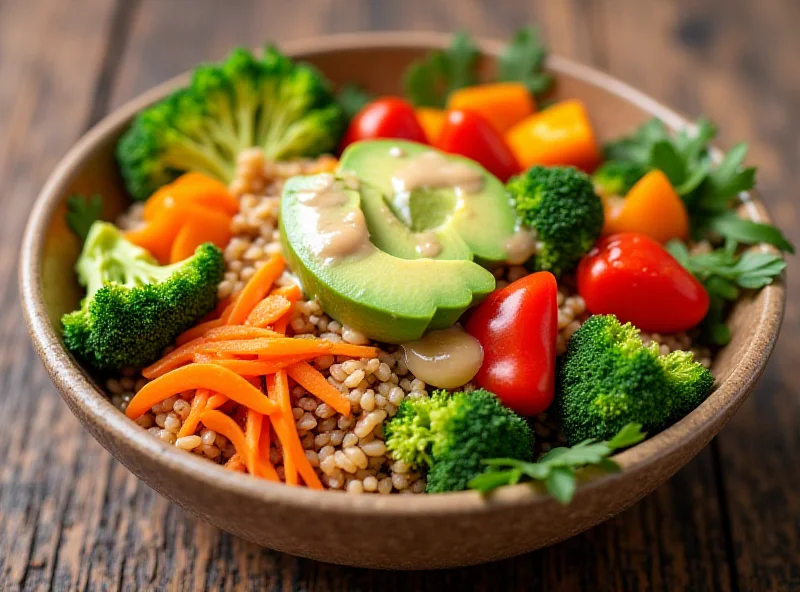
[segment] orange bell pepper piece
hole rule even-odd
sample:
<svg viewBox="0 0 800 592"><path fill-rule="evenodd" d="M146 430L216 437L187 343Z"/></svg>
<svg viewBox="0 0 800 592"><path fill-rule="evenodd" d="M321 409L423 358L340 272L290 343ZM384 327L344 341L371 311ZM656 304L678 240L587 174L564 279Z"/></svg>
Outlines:
<svg viewBox="0 0 800 592"><path fill-rule="evenodd" d="M161 210L172 201L189 202L201 206L220 211L232 216L238 212L239 208L238 202L229 192L227 188L222 182L197 172L191 172L183 175L170 184L163 186L150 197L144 205L143 216L146 221L151 221L156 218Z"/></svg>
<svg viewBox="0 0 800 592"><path fill-rule="evenodd" d="M192 212L175 237L170 250L170 262L177 262L192 256L198 246L206 242L211 242L223 250L231 238L232 234L230 227L231 218L221 213L204 208L195 208Z"/></svg>
<svg viewBox="0 0 800 592"><path fill-rule="evenodd" d="M601 157L590 121L583 103L578 100L567 100L526 118L518 123L507 132L505 139L522 167L527 168L534 165L571 165L589 172L599 164Z"/></svg>
<svg viewBox="0 0 800 592"><path fill-rule="evenodd" d="M429 143L433 144L437 139L445 121L445 112L440 109L425 107L415 109L415 113L418 120L425 133L427 139Z"/></svg>
<svg viewBox="0 0 800 592"><path fill-rule="evenodd" d="M687 239L689 234L689 218L685 205L665 174L659 170L653 170L640 179L631 189L623 200L617 198L605 199L605 223L603 229L603 234L613 234L623 232L635 232L644 234L662 243L674 238Z"/></svg>
<svg viewBox="0 0 800 592"><path fill-rule="evenodd" d="M483 116L500 134L504 134L517 123L536 112L536 105L533 97L527 88L519 82L498 82L472 86L459 89L450 94L447 104L448 109L461 109L475 112Z"/></svg>

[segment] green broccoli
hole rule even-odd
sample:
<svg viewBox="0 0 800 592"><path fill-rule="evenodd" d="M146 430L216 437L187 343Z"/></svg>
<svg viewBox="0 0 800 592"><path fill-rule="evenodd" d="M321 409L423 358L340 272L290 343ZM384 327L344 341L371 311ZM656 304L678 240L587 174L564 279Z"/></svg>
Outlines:
<svg viewBox="0 0 800 592"><path fill-rule="evenodd" d="M507 187L520 224L535 231L538 244L538 251L531 263L534 270L548 270L557 276L574 268L581 256L589 250L599 236L604 222L602 203L594 191L592 183L588 175L572 167L551 167L535 166L508 181Z"/></svg>
<svg viewBox="0 0 800 592"><path fill-rule="evenodd" d="M624 161L608 161L599 167L592 176L592 180L597 193L604 196L615 196L624 197L637 182L648 172L649 168L645 165L636 162Z"/></svg>
<svg viewBox="0 0 800 592"><path fill-rule="evenodd" d="M638 330L629 323L622 325L614 315L591 316L570 339L566 352L560 361L557 374L556 398L552 409L571 445L589 438L609 439L630 422L640 423L644 431L652 435L677 422L704 401L713 386L714 378L708 370L694 360L691 352L675 351L661 358L658 344L643 345Z"/></svg>
<svg viewBox="0 0 800 592"><path fill-rule="evenodd" d="M472 478L488 469L483 460L497 457L531 461L533 444L533 434L525 420L503 405L495 395L484 390L451 394L441 390L426 398L404 400L396 415L386 426L386 443L394 458L416 467L424 466L428 468L427 491L433 493L464 490Z"/></svg>
<svg viewBox="0 0 800 592"><path fill-rule="evenodd" d="M142 200L186 171L197 170L229 183L233 178L238 154L247 148L260 146L270 160L317 156L335 148L345 123L342 111L335 101L327 80L309 64L296 63L269 46L260 58L241 48L234 50L222 64L204 64L195 69L190 86L175 92L164 100L141 112L118 144L117 156L128 191L135 199Z"/></svg>
<svg viewBox="0 0 800 592"><path fill-rule="evenodd" d="M177 336L214 308L218 285L224 274L224 259L221 250L209 243L199 246L193 256L183 261L166 266L159 266L147 251L127 241L115 225L97 221L90 229L76 267L80 282L87 288L87 294L79 310L67 314L62 317L63 332L66 345L78 357L100 371L118 370L127 366L142 367L158 359L164 348L172 343Z"/></svg>

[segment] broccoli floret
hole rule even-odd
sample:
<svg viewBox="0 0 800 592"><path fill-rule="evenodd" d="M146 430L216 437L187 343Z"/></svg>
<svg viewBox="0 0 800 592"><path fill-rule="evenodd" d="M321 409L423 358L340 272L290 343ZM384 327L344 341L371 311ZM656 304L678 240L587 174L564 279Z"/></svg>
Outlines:
<svg viewBox="0 0 800 592"><path fill-rule="evenodd" d="M595 193L590 178L584 173L572 167L551 167L535 166L508 181L507 188L516 210L520 224L535 231L538 245L537 252L530 264L534 270L547 270L558 276L575 267L580 257L590 249L600 234L604 222L602 202Z"/></svg>
<svg viewBox="0 0 800 592"><path fill-rule="evenodd" d="M592 180L597 193L604 196L615 196L624 197L630 190L649 170L648 166L636 162L622 161L608 161L598 168L592 176Z"/></svg>
<svg viewBox="0 0 800 592"><path fill-rule="evenodd" d="M96 222L90 230L76 267L79 279L88 291L80 309L62 316L63 333L66 345L77 357L101 371L118 370L127 366L142 367L159 358L163 349L172 343L176 337L213 309L218 285L224 274L224 259L221 250L209 243L199 246L193 256L183 261L166 266L159 266L147 251L127 241L116 227L110 223Z"/></svg>
<svg viewBox="0 0 800 592"><path fill-rule="evenodd" d="M396 415L386 426L386 443L394 458L415 467L428 467L427 492L434 493L465 490L469 480L488 469L481 461L492 458L508 458L531 461L533 444L533 434L525 420L501 404L495 395L484 390L451 394L440 390L425 398L404 400L401 404Z"/></svg>
<svg viewBox="0 0 800 592"><path fill-rule="evenodd" d="M311 65L294 62L269 46L259 58L244 49L235 49L222 64L203 64L194 71L190 85L140 113L118 144L117 156L128 191L136 199L142 200L186 171L200 171L227 183L233 179L238 153L255 146L263 148L268 159L281 160L296 157L312 157L335 149L344 126L344 117L331 92L328 81Z"/></svg>
<svg viewBox="0 0 800 592"><path fill-rule="evenodd" d="M572 335L558 368L556 398L552 409L571 445L589 438L606 440L614 436L622 427L631 422L640 423L643 431L652 435L668 427L682 418L704 401L713 386L714 378L708 370L694 360L691 352L677 351L660 357L658 344L643 345L638 330L629 323L622 325L614 315L591 316L579 330Z"/></svg>

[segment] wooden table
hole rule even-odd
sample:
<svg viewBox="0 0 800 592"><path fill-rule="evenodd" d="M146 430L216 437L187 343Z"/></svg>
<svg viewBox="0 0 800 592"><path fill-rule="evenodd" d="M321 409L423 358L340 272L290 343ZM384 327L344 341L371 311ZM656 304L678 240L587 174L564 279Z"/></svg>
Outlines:
<svg viewBox="0 0 800 592"><path fill-rule="evenodd" d="M597 590L800 590L800 380L800 323L796 298L790 296L782 337L757 390L721 435L673 479L627 512L567 542L518 558L474 568L427 573L395 573L343 568L290 557L252 545L197 521L144 486L99 446L66 409L30 347L15 290L17 249L30 205L55 163L82 133L104 115L138 93L204 59L221 58L232 46L366 29L470 29L477 35L504 37L522 23L539 22L554 52L600 67L694 117L704 112L720 123L723 145L745 138L751 145L750 162L760 165L760 186L774 216L800 245L796 197L800 183L800 69L800 4L794 0L561 0L519 1L344 0L240 1L199 0L0 0L0 277L6 278L0 295L0 589L193 589L370 590L556 589ZM800 286L793 260L789 272L790 294Z"/></svg>

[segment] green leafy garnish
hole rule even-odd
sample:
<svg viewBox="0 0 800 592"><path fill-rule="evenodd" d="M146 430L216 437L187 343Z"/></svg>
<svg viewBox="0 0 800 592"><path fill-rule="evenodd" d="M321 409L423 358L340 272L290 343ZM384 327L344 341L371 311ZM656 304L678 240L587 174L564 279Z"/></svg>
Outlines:
<svg viewBox="0 0 800 592"><path fill-rule="evenodd" d="M468 33L463 31L454 35L450 47L444 50L431 52L423 59L412 64L405 73L403 81L406 95L415 106L444 107L448 95L454 90L476 84L477 76L475 69L479 56L479 51Z"/></svg>
<svg viewBox="0 0 800 592"><path fill-rule="evenodd" d="M101 218L102 210L102 199L100 195L96 194L89 197L80 195L74 195L67 198L67 212L65 216L68 227L75 233L82 242L85 240L93 223Z"/></svg>
<svg viewBox="0 0 800 592"><path fill-rule="evenodd" d="M504 81L513 81L523 83L531 93L538 97L546 93L551 88L554 78L543 70L548 51L545 45L541 41L539 31L536 27L529 26L518 30L514 35L498 59L499 80Z"/></svg>
<svg viewBox="0 0 800 592"><path fill-rule="evenodd" d="M612 472L620 470L618 464L608 457L614 452L634 445L645 439L646 435L641 430L641 424L628 423L611 440L598 442L590 439L571 447L563 447L555 448L543 455L535 462L527 462L514 459L491 459L483 461L490 466L490 470L475 477L468 482L468 487L486 493L505 485L512 485L524 480L543 481L549 493L562 504L568 504L573 498L576 488L576 469L590 465Z"/></svg>
<svg viewBox="0 0 800 592"><path fill-rule="evenodd" d="M724 345L730 341L730 333L724 322L726 303L738 299L742 289L760 289L772 283L785 269L786 263L780 255L754 250L750 250L738 254L736 242L729 240L725 246L707 253L690 254L685 244L679 241L672 241L666 245L669 252L705 286L711 300L709 312L703 322L703 339L711 344Z"/></svg>
<svg viewBox="0 0 800 592"><path fill-rule="evenodd" d="M374 99L374 95L369 93L361 87L353 83L347 83L340 88L336 94L335 98L345 117L349 121L364 107Z"/></svg>
<svg viewBox="0 0 800 592"><path fill-rule="evenodd" d="M794 247L779 229L769 224L760 223L741 218L734 211L727 211L711 219L708 226L709 230L714 232L725 238L746 245L753 245L761 243L769 244L784 252L794 253Z"/></svg>

